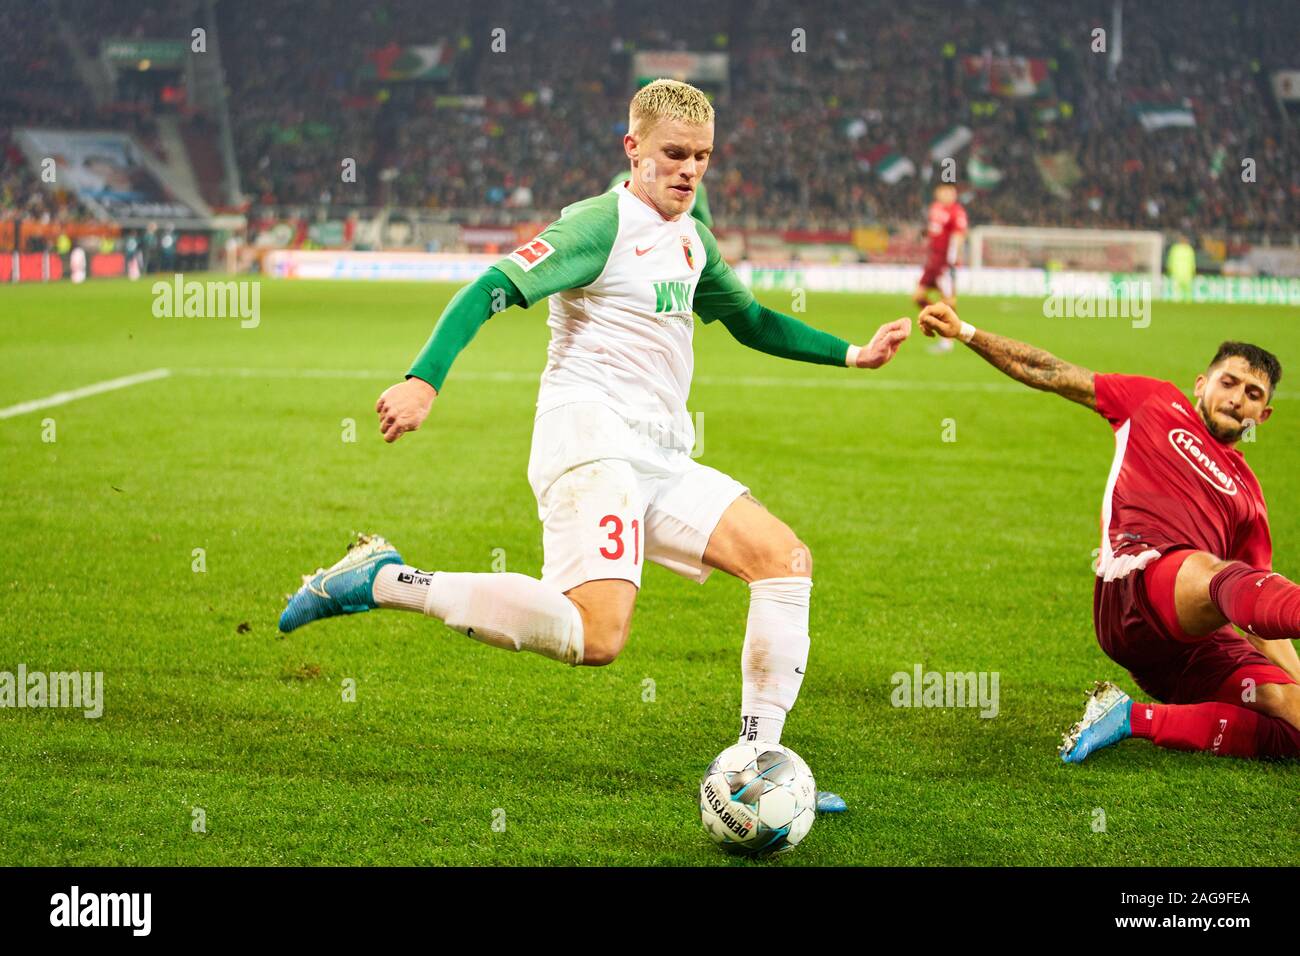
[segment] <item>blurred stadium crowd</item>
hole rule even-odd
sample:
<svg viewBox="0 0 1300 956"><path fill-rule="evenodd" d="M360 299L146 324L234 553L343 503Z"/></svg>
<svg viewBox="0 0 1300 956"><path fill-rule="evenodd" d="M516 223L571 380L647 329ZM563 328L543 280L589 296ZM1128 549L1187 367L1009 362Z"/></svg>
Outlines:
<svg viewBox="0 0 1300 956"><path fill-rule="evenodd" d="M372 4L291 0L216 0L215 8L241 187L252 205L413 206L509 216L512 209L549 214L602 188L619 168L634 50L724 51L729 55L728 91L719 94L715 160L706 180L714 219L737 228L827 229L918 220L938 171L929 143L957 125L971 130L960 154L959 180L969 186L972 156L989 174L970 206L975 222L1291 234L1300 220L1300 135L1269 92L1270 71L1297 66L1300 4L1275 0L1124 4L1123 58L1112 80L1110 57L1094 50L1093 28L1112 29L1110 0L1047 4L1021 0L791 3L778 0L721 0L678 10L611 0L486 0L470 3L387 0ZM147 148L157 148L150 104L125 100L95 108L67 63L59 31L30 3L0 1L0 160L0 218L82 216L74 199L40 189L8 136L23 125L126 128ZM188 36L200 4L154 0L115 4L61 0L56 8L91 51L104 36ZM363 74L387 49L440 39L451 47L450 69L439 83L383 83ZM1048 71L1042 95L1008 98L972 87L967 56L1038 58ZM1194 124L1147 130L1137 119L1138 106L1153 104L1194 114ZM891 182L879 174L884 157L907 157L915 172ZM340 160L356 159L357 182L340 183ZM1241 181L1244 158L1255 160L1256 182ZM805 30L806 52L792 52L794 29ZM505 50L491 49L492 30L500 27Z"/></svg>

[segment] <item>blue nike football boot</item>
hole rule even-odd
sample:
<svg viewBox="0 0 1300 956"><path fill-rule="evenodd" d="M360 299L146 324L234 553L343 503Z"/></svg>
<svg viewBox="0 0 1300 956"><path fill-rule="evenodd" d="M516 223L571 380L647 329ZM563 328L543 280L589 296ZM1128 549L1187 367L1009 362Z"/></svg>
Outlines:
<svg viewBox="0 0 1300 956"><path fill-rule="evenodd" d="M817 791L816 814L830 814L843 813L847 811L847 805L843 798L831 791Z"/></svg>
<svg viewBox="0 0 1300 956"><path fill-rule="evenodd" d="M339 615L364 612L375 608L373 585L379 569L388 564L403 563L401 557L392 545L378 535L358 534L343 558L328 569L319 569L312 575L303 575L303 586L289 598L288 603L279 620L279 631L287 633L316 620Z"/></svg>
<svg viewBox="0 0 1300 956"><path fill-rule="evenodd" d="M1081 763L1093 752L1116 743L1131 736L1130 715L1132 699L1116 685L1108 681L1097 682L1087 698L1085 712L1082 719L1071 728L1063 737L1059 752L1063 761L1067 763Z"/></svg>

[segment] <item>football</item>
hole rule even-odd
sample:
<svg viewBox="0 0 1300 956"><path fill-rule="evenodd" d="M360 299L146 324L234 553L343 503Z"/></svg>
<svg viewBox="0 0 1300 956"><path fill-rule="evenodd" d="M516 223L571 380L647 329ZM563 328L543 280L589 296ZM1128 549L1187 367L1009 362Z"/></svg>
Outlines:
<svg viewBox="0 0 1300 956"><path fill-rule="evenodd" d="M788 747L760 742L736 744L726 749L714 759L700 782L700 811L703 828L710 838L725 851L739 855L762 856L791 849L803 840L814 822L816 803L816 787L813 775L806 762Z"/></svg>

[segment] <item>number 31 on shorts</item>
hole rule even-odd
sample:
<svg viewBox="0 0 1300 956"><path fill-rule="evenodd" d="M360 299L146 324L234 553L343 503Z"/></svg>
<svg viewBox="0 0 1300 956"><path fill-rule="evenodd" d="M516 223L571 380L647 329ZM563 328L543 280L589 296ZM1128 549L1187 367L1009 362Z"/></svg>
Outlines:
<svg viewBox="0 0 1300 956"><path fill-rule="evenodd" d="M618 515L610 514L600 519L600 528L608 535L608 540L599 550L600 555L609 560L619 560L623 558L626 548L624 539L625 531L630 531L634 565L640 563L640 519L633 519L628 526Z"/></svg>

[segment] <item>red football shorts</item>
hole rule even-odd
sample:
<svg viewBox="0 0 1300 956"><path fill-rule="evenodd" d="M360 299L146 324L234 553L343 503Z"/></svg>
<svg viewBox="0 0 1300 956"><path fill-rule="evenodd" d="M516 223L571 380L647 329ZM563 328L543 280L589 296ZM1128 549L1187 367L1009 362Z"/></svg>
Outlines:
<svg viewBox="0 0 1300 956"><path fill-rule="evenodd" d="M1297 682L1260 652L1230 624L1199 638L1187 634L1178 624L1174 601L1174 585L1179 567L1194 551L1182 549L1168 552L1144 568L1109 582L1097 578L1094 594L1094 622L1098 641L1106 655L1129 671L1134 681L1157 701L1169 703L1195 703L1213 701L1241 704L1252 688L1264 683L1289 684Z"/></svg>
<svg viewBox="0 0 1300 956"><path fill-rule="evenodd" d="M922 289L937 289L945 298L953 298L955 294L955 268L948 263L946 257L931 255L927 260L919 284Z"/></svg>

